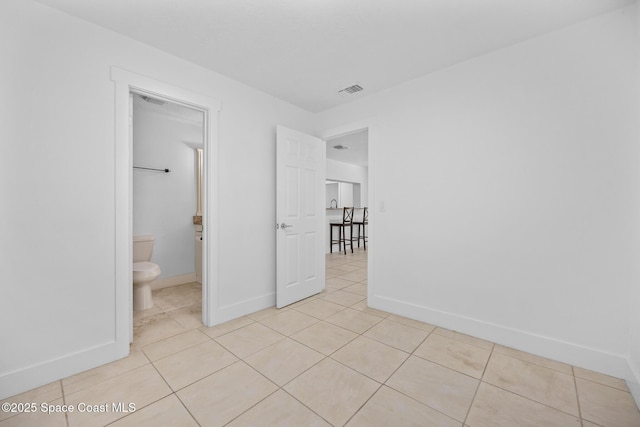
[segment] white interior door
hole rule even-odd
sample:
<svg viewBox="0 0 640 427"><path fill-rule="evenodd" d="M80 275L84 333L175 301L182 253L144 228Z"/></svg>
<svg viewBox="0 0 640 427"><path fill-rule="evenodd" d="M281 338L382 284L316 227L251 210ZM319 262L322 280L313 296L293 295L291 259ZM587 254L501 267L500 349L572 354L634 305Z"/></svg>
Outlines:
<svg viewBox="0 0 640 427"><path fill-rule="evenodd" d="M325 257L324 253L325 223L325 142L321 139L280 126L277 126L277 184L276 188L277 208L276 216L277 250L277 275L276 306L280 308L318 293L325 288Z"/></svg>

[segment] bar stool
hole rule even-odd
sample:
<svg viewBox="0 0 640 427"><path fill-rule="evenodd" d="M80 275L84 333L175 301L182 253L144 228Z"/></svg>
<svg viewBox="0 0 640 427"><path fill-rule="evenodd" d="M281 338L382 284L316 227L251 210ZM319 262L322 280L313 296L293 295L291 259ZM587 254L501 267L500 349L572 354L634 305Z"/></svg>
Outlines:
<svg viewBox="0 0 640 427"><path fill-rule="evenodd" d="M343 207L343 217L342 222L330 222L330 253L332 253L333 245L337 243L340 249L340 244L343 244L344 249L344 253L346 256L346 243L348 240L353 254L353 247L352 243L353 237L353 231L352 227L354 207ZM334 228L338 227L338 238L337 240L333 238ZM347 240L346 233L346 227L349 227L350 231L350 236Z"/></svg>
<svg viewBox="0 0 640 427"><path fill-rule="evenodd" d="M363 242L364 250L366 250L366 244L367 240L365 227L368 223L368 208L364 206L363 211L362 221L353 221L353 225L358 227L357 232L357 237L358 249L360 246L360 240L364 241ZM362 229L362 235L361 232L361 227Z"/></svg>

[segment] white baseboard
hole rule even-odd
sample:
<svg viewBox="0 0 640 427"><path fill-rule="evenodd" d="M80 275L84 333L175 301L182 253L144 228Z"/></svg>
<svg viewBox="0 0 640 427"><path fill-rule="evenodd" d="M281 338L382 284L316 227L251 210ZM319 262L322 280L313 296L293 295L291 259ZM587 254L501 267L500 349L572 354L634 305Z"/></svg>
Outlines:
<svg viewBox="0 0 640 427"><path fill-rule="evenodd" d="M151 289L154 290L175 286L188 283L196 282L196 272L176 276L158 279L151 283Z"/></svg>
<svg viewBox="0 0 640 427"><path fill-rule="evenodd" d="M387 297L372 295L367 302L371 307L438 326L470 335L509 347L575 366L595 371L619 378L625 379L628 383L638 378L633 372L626 355L622 355L610 353L578 344L560 340L516 329L506 326L483 321ZM635 392L640 396L640 388Z"/></svg>
<svg viewBox="0 0 640 427"><path fill-rule="evenodd" d="M217 312L218 316L215 320L215 324L219 324L267 308L275 306L276 299L275 292L274 292L258 297L249 299L230 305L220 307Z"/></svg>
<svg viewBox="0 0 640 427"><path fill-rule="evenodd" d="M626 380L627 385L637 405L640 409L640 367L636 366L636 365L629 357L628 363L631 373L633 377Z"/></svg>
<svg viewBox="0 0 640 427"><path fill-rule="evenodd" d="M47 361L0 375L0 400L4 399L67 377L128 356L129 352L128 342L125 348L118 349L117 344L113 341Z"/></svg>

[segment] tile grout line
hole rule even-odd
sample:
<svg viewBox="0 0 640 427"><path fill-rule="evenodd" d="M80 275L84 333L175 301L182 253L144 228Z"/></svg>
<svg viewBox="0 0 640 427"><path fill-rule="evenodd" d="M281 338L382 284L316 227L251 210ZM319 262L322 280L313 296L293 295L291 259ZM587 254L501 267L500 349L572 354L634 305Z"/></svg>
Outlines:
<svg viewBox="0 0 640 427"><path fill-rule="evenodd" d="M154 364L154 363L176 355L182 352L193 348L206 343L209 341L203 341L198 343L182 348L176 352L170 353L155 360L151 360L144 350L144 347L141 347L140 351L141 350L150 363ZM216 341L206 334L202 332L201 333L205 336L212 341ZM166 339L170 339L182 335L181 334L174 336L166 338ZM162 341L157 341L159 342L151 343L150 345L156 344ZM188 333L192 331L187 331L182 333ZM198 328L193 330L199 330Z"/></svg>
<svg viewBox="0 0 640 427"><path fill-rule="evenodd" d="M577 380L575 374L575 367L571 367L575 392L576 394L576 400L578 411L579 418L581 427L584 427L584 420L582 416L582 411L580 403L579 394L578 396Z"/></svg>
<svg viewBox="0 0 640 427"><path fill-rule="evenodd" d="M258 322L258 321L255 320L247 316L240 316L242 317L238 318L228 321L231 322L237 320L241 318L247 318L252 321L251 322L230 330L214 337L211 336L201 329L202 328L215 328L224 324L224 323L210 327L207 327L203 325L201 328L197 328L200 330L211 339L215 341L216 339L234 332L238 331L238 330L251 325Z"/></svg>
<svg viewBox="0 0 640 427"><path fill-rule="evenodd" d="M257 322L259 323L263 326L279 334L284 336L284 338L290 338L292 334L293 335L301 331L306 329L307 327L297 330L288 335L287 335L280 331L268 325L261 323L263 322ZM320 320L316 318L313 319L316 320L313 324L309 325L308 327L310 327L320 322ZM270 344L266 347L265 348L269 347L276 343ZM256 353L262 350L264 349L259 349Z"/></svg>
<svg viewBox="0 0 640 427"><path fill-rule="evenodd" d="M281 390L289 396L295 400L320 418L325 421L331 426L334 426L331 422L321 415L301 401L295 396L290 393L282 387L279 389Z"/></svg>
<svg viewBox="0 0 640 427"><path fill-rule="evenodd" d="M503 387L499 385L484 380L484 374L482 382L522 398L536 403L559 412L581 419L581 416L566 411L562 409L557 408L547 403L537 400L533 398ZM569 374L562 372L549 368L508 355L499 352L495 352L504 357L512 358L525 363L554 372L558 374L568 376L573 378L575 384L575 377L571 374ZM576 392L576 399L577 397L577 390ZM580 414L580 409L578 413ZM493 357L493 351L492 354Z"/></svg>
<svg viewBox="0 0 640 427"><path fill-rule="evenodd" d="M331 424L331 423L315 411L286 390L284 387L323 361L329 357L319 352L318 353L323 355L324 357L317 362L306 369L285 383L281 386L274 382L261 372L255 368L243 359L238 360L243 362L250 368L270 382L278 388L255 404L248 408L236 417L225 424L227 425L247 412L254 407L279 391L282 391L297 401L306 408L315 414L319 417ZM271 345L275 345L275 343Z"/></svg>
<svg viewBox="0 0 640 427"><path fill-rule="evenodd" d="M499 389L510 394L512 394L521 398L535 403L564 414L571 416L575 418L579 418L579 416L554 407L542 402L536 400L529 397L513 391L502 387L492 383L486 381L482 381L482 383L486 384Z"/></svg>
<svg viewBox="0 0 640 427"><path fill-rule="evenodd" d="M395 392L399 393L399 394L433 410L457 422L458 420L454 418L450 415L443 412L413 397L408 395L402 391L398 390L387 383L405 364L412 356L417 357L422 360L425 360L414 354L414 353L427 339L431 335L435 329L435 327L416 347L409 355L394 371L385 381L382 385L387 387Z"/></svg>
<svg viewBox="0 0 640 427"><path fill-rule="evenodd" d="M410 355L409 354L398 367L382 382L376 379L369 376L369 375L362 372L352 367L347 365L341 361L334 358L330 356L326 356L333 361L367 378L379 384L384 385L403 364L409 359ZM338 350L337 351L331 354L335 354Z"/></svg>
<svg viewBox="0 0 640 427"><path fill-rule="evenodd" d="M202 426L191 411L182 400L177 393L178 392L174 392L173 394L178 400L182 406L189 414L196 424L201 427Z"/></svg>
<svg viewBox="0 0 640 427"><path fill-rule="evenodd" d="M548 359L537 355L512 348L503 346L499 344L494 343L495 348L501 347L518 352L517 354L512 354L496 350L496 353L503 356L515 359L533 365L567 375L573 375L573 366L565 363L556 361L552 359ZM544 364L537 361L528 360L518 354L519 353L524 353L526 355L535 356L533 357L565 365L571 369L571 373L568 373L558 368L547 366Z"/></svg>
<svg viewBox="0 0 640 427"><path fill-rule="evenodd" d="M299 340L295 338L291 337L289 337L289 338L302 345L326 357L329 357L339 350L341 349L356 339L359 336L355 335L357 336L353 338L348 341L329 354L327 355ZM354 333L354 332L341 327L337 325L334 325L328 322L325 322L328 324L342 329L348 332ZM300 331L299 331L292 335L298 334L296 333L301 332L307 328L304 329ZM310 327L316 325L321 322L317 322L316 324L309 326Z"/></svg>
<svg viewBox="0 0 640 427"><path fill-rule="evenodd" d="M381 385L385 387L386 387L395 392L419 404L420 405L424 406L456 422L460 422L460 421L448 414L443 412L440 410L433 407L428 404L421 401L409 395L408 395L402 391L396 389L389 385L385 383Z"/></svg>
<svg viewBox="0 0 640 427"><path fill-rule="evenodd" d="M96 382L93 382L89 385L84 386L72 392L68 393L70 396L77 393L120 376L122 375L143 367L151 363L148 357L143 352L143 356L147 359L147 363L127 369L114 375L111 375ZM131 355L131 350L128 356L124 358L113 361L106 364L102 365L80 372L69 377L66 377L60 380L62 384L64 380L93 370L102 368L112 363L116 363L120 361L125 360ZM62 387L64 388L63 384Z"/></svg>
<svg viewBox="0 0 640 427"><path fill-rule="evenodd" d="M420 404L428 407L435 411L453 419L450 415L444 413L435 408L434 408L427 404L418 400L413 397L406 394L402 391L396 389L387 383L406 363L412 356L417 357L414 353L427 339L431 335L435 329L428 333L423 340L415 347L413 351L409 353L408 357L396 368L382 384L382 386L385 386L394 391ZM403 326L408 326L407 324Z"/></svg>
<svg viewBox="0 0 640 427"><path fill-rule="evenodd" d="M621 392L629 394L631 394L629 390L624 390L614 386L590 379L581 377L579 376L575 376L576 380L579 379L582 381L586 381L593 384L596 384L600 386L606 387L609 389L615 390Z"/></svg>
<svg viewBox="0 0 640 427"><path fill-rule="evenodd" d="M64 385L62 379L60 379L59 382L61 390L62 395L63 405L66 405L66 397L64 389ZM65 415L66 426L69 427L70 427L70 423L69 419L68 412L65 411L64 415Z"/></svg>
<svg viewBox="0 0 640 427"><path fill-rule="evenodd" d="M283 388L280 386L261 372L255 368L246 361L243 358L238 361L243 363L250 369L254 371L261 376L271 383L277 387L273 392L269 393L263 398L254 404L250 406L229 421L224 423L225 426L229 424L249 411Z"/></svg>
<svg viewBox="0 0 640 427"><path fill-rule="evenodd" d="M153 362L150 362L153 368L160 377L165 383L171 392L171 393L158 399L157 400L146 405L143 408L147 407L159 401L172 395L175 395L177 398L177 393L164 377L162 374L158 369ZM136 407L136 411L138 410Z"/></svg>
<svg viewBox="0 0 640 427"><path fill-rule="evenodd" d="M479 389L482 383L495 349L495 343L492 343L492 347L486 362L482 373L479 379L478 378L478 383L475 390L474 395L467 410L465 417L463 421L463 425L466 425L468 419L477 397Z"/></svg>
<svg viewBox="0 0 640 427"><path fill-rule="evenodd" d="M433 364L446 369L465 376L469 378L477 381L481 381L480 379L469 374L458 370L454 368L444 365L441 363L432 360L413 353L411 355L421 360L426 361Z"/></svg>
<svg viewBox="0 0 640 427"><path fill-rule="evenodd" d="M281 341L287 337L281 334L279 334L283 336L282 337L264 347L252 352L252 353L246 355L244 358L239 356L239 355L234 352L229 348L223 344L214 339L215 342L226 350L239 360L245 360L243 359L251 356L275 344L280 341Z"/></svg>
<svg viewBox="0 0 640 427"><path fill-rule="evenodd" d="M378 387L358 408L346 421L343 425L344 426L348 424L366 405L380 390L384 385L384 383L378 383L379 385Z"/></svg>

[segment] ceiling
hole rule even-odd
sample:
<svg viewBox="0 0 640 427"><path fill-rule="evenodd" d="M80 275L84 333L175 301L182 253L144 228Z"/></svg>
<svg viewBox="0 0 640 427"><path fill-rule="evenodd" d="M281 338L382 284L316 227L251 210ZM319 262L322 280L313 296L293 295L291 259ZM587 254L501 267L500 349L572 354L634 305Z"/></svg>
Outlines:
<svg viewBox="0 0 640 427"><path fill-rule="evenodd" d="M337 138L326 140L326 158L364 167L368 167L368 130L357 131ZM349 148L347 149L338 150L333 147L337 145L341 145Z"/></svg>
<svg viewBox="0 0 640 427"><path fill-rule="evenodd" d="M35 0L135 39L259 89L311 112L318 112L388 88L403 82L471 58L633 3L631 0L326 0ZM357 83L365 89L353 95L346 95L339 90Z"/></svg>
<svg viewBox="0 0 640 427"><path fill-rule="evenodd" d="M157 114L161 115L188 125L204 127L204 112L199 110L175 103L148 96L143 96L136 94L133 98L134 108L138 111Z"/></svg>

